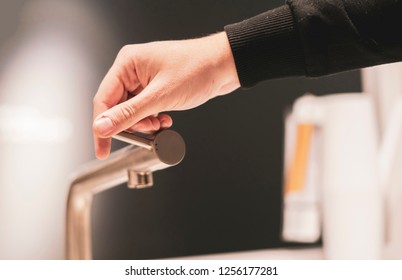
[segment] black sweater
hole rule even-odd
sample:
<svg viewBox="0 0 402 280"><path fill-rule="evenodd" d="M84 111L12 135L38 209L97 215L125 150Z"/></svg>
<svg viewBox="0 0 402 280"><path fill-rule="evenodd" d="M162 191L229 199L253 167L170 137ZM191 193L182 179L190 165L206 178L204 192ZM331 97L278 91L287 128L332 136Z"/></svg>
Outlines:
<svg viewBox="0 0 402 280"><path fill-rule="evenodd" d="M285 5L241 22L229 25L225 27L233 53L240 82L243 87L250 87L263 80L291 76L303 76L316 77L353 69L398 61L402 61L402 0L288 0Z"/></svg>

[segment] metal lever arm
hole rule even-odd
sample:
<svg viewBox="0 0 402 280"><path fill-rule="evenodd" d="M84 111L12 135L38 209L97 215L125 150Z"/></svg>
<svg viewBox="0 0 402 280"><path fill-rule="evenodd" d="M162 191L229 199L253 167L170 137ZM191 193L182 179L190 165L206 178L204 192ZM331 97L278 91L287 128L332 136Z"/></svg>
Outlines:
<svg viewBox="0 0 402 280"><path fill-rule="evenodd" d="M152 150L153 147L152 142L153 144L153 139L150 139L136 135L131 133L126 132L122 132L112 137L114 138L114 139L122 141L136 146L144 148L150 150Z"/></svg>

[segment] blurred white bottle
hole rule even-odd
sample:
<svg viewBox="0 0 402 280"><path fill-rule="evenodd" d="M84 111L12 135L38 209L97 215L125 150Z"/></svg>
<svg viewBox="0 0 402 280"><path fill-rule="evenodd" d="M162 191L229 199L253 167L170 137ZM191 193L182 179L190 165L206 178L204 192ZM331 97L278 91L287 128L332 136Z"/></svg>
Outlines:
<svg viewBox="0 0 402 280"><path fill-rule="evenodd" d="M364 91L371 95L375 101L378 124L380 131L380 143L379 165L380 183L384 192L386 205L385 210L386 231L384 257L390 259L402 259L402 221L401 217L402 213L402 172L399 170L402 165L402 63L393 63L364 69L362 72L363 85Z"/></svg>
<svg viewBox="0 0 402 280"><path fill-rule="evenodd" d="M373 103L369 95L362 94L336 94L323 97L303 96L296 101L294 107L294 117L301 123L309 123L315 127L314 133L319 133L321 142L317 159L319 172L315 172L318 177L321 196L321 203L324 253L327 259L378 259L382 257L383 239L383 199L378 177L378 135Z"/></svg>
<svg viewBox="0 0 402 280"><path fill-rule="evenodd" d="M362 94L331 95L322 100L325 113L322 126L323 134L322 174L323 200L323 238L325 254L328 259L378 259L382 257L384 223L383 218L383 198L378 176L378 135L376 127L376 122L372 100L369 96Z"/></svg>
<svg viewBox="0 0 402 280"><path fill-rule="evenodd" d="M320 177L319 175L320 169L318 158L320 151L320 134L317 128L314 112L316 111L306 104L301 106L295 106L292 111L286 115L285 124L284 177L284 188L283 193L284 197L282 239L289 242L312 243L317 242L321 237ZM303 100L310 99L305 96ZM308 101L313 107L313 102ZM315 100L317 98L310 96Z"/></svg>

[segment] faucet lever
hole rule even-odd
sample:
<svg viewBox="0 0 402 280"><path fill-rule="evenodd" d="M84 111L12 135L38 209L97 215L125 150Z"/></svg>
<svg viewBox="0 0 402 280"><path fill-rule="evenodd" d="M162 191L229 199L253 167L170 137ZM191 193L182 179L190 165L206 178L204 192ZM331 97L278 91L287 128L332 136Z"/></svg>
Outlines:
<svg viewBox="0 0 402 280"><path fill-rule="evenodd" d="M151 150L153 149L153 144L152 146L153 140L148 138L144 137L134 134L126 132L123 131L116 135L111 138L113 138L130 144L141 147L146 149Z"/></svg>

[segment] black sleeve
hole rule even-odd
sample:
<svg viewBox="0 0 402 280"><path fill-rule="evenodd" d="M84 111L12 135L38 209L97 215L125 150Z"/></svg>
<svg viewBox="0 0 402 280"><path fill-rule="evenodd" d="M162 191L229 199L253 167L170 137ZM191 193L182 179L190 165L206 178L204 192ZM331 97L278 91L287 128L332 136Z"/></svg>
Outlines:
<svg viewBox="0 0 402 280"><path fill-rule="evenodd" d="M225 27L233 53L240 82L243 87L250 87L263 80L277 78L293 76L303 76L316 77L354 69L393 62L402 61L402 0L288 0L285 5L241 22L229 25Z"/></svg>

